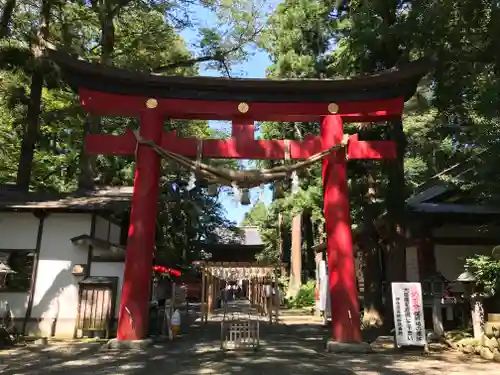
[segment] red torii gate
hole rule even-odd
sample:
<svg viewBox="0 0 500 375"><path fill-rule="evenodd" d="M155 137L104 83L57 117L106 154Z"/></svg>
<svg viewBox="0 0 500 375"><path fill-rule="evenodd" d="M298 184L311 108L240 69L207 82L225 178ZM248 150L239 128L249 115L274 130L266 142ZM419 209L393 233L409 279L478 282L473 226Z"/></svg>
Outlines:
<svg viewBox="0 0 500 375"><path fill-rule="evenodd" d="M51 58L59 65L74 88L79 92L82 106L91 114L103 116L132 116L140 119L140 135L167 150L190 157L196 157L198 140L193 138L179 138L175 133L163 131L165 118L184 119L232 120L232 138L225 140L202 140L202 158L266 159L285 159L285 140L254 140L254 121L316 121L321 123L319 136L308 136L302 141L288 141L291 159L304 159L341 142L344 135L343 122L371 122L387 120L401 116L405 99L413 95L417 83L428 68L426 62L420 61L408 64L404 69L350 80L302 80L278 81L259 79L226 79L206 77L166 77L141 74L79 61L52 51ZM147 335L149 294L159 187L160 157L151 147L137 145L134 135L128 132L122 136L99 134L89 135L86 140L86 151L92 154L121 155L137 155L136 169L117 336L118 340L144 339ZM360 321L351 231L346 168L346 156L351 159L370 159L393 158L397 155L395 145L392 141L361 141L352 135L347 150L336 151L323 160L324 211L326 223L328 264L332 312L333 338L339 342L360 342Z"/></svg>

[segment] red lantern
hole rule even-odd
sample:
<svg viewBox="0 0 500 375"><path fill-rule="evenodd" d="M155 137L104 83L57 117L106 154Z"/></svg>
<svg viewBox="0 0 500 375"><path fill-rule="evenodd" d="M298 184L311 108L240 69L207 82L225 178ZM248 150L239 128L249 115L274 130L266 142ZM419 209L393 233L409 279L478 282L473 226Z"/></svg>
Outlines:
<svg viewBox="0 0 500 375"><path fill-rule="evenodd" d="M168 270L170 274L176 276L176 277L180 277L181 276L181 272L175 269L170 269Z"/></svg>
<svg viewBox="0 0 500 375"><path fill-rule="evenodd" d="M173 276L180 277L182 273L178 270L170 268L163 266L157 265L152 267L152 270L159 273L172 275Z"/></svg>

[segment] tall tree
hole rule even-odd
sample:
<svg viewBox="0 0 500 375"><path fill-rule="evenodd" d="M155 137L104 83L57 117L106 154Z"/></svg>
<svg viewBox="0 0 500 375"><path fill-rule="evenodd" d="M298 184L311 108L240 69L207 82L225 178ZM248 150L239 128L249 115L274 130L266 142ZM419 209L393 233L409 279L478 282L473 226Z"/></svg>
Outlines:
<svg viewBox="0 0 500 375"><path fill-rule="evenodd" d="M248 0L230 2L199 2L202 6L212 12L220 22L212 27L196 25L185 16L196 11L196 5L189 1L143 3L136 1L110 1L83 2L79 1L57 2L48 0L26 5L23 0L2 4L2 35L9 38L0 38L0 66L2 77L0 84L0 138L5 144L0 155L0 182L11 182L16 179L25 190L29 188L67 192L76 189L80 169L79 156L83 146L85 114L78 104L78 99L61 78L57 69L44 55L44 46L49 45L92 62L98 62L138 71L149 72L159 67L167 67L168 74L197 75L199 64L211 60L195 59L199 55L210 52L213 58L217 48L221 50L226 67L230 68L231 62L240 61L248 56L247 45L253 41L260 28L260 21L255 2ZM218 200L208 196L203 188L188 194L184 186L189 174L173 163L163 162L161 202L166 202L158 214L158 243L162 253L175 260L197 259L200 251L199 241L213 242L219 239L220 228L234 229L234 224L224 218L224 210ZM103 185L129 185L133 183L134 158L97 157L95 177ZM166 130L175 130L182 136L204 137L217 135L209 129L206 121L170 121L165 124ZM137 128L137 120L129 118L102 118L100 130L104 133L123 132L127 127ZM197 47L188 46L178 33L187 27L198 29L201 36ZM221 63L222 58L217 54L216 64ZM183 218L181 222L174 221L174 217ZM182 254L177 253L180 248L186 248ZM219 27L224 21L228 21L224 28ZM238 10L233 9L232 4L238 5Z"/></svg>
<svg viewBox="0 0 500 375"><path fill-rule="evenodd" d="M20 157L18 166L17 179L17 184L20 189L29 190L31 180L32 166L36 143L38 142L40 127L40 114L42 102L42 93L44 81L44 43L49 39L50 25L52 14L53 0L42 0L40 9L39 22L36 24L38 29L27 35L30 39L31 48L32 68L31 81L29 93L29 100L26 117L26 128L22 140Z"/></svg>

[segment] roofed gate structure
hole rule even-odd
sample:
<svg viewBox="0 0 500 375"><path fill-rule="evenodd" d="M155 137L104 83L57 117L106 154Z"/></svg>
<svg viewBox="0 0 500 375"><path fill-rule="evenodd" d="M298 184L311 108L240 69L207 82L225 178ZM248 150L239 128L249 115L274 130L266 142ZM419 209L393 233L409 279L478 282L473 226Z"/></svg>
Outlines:
<svg viewBox="0 0 500 375"><path fill-rule="evenodd" d="M360 141L356 136L344 137L343 122L378 122L401 117L404 102L413 95L418 82L428 70L428 63L422 60L413 62L397 70L345 80L311 80L230 79L210 77L172 77L142 74L85 62L52 50L49 57L57 63L71 85L79 92L82 106L91 114L105 116L132 116L140 119L140 131L135 136L131 131L121 136L98 134L89 135L86 140L86 151L92 154L123 155L136 155L137 162L118 329L117 340L133 340L146 338L147 333L149 296L145 292L150 285L159 184L160 158L164 156L186 163L186 158L282 159L308 159L321 152L323 163L324 206L328 247L328 262L332 311L333 339L340 342L360 342L359 311L352 246L345 157L353 159L394 158L396 153L395 144L389 141ZM183 119L232 120L232 137L226 140L181 138L173 132L163 132L165 118ZM254 140L254 121L304 121L320 123L320 136L307 136L303 141L289 140ZM232 183L230 174L225 174L225 182Z"/></svg>
<svg viewBox="0 0 500 375"><path fill-rule="evenodd" d="M262 242L258 228L254 227L239 227L240 235L228 242L212 244L200 244L201 248L210 255L208 260L202 260L194 262L202 271L202 289L201 298L202 302L201 319L206 322L213 311L217 299L220 295L220 289L227 283L241 282L243 296L249 299L252 305L261 313L271 313L266 307L264 295L264 280L271 280L275 278L277 269L283 275L286 271L287 264L284 263L280 265L257 261L257 255L266 248Z"/></svg>

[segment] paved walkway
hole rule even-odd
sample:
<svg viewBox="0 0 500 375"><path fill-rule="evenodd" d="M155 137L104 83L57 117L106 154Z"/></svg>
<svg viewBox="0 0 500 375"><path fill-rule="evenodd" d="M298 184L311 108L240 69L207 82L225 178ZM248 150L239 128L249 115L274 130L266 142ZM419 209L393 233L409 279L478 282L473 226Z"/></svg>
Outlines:
<svg viewBox="0 0 500 375"><path fill-rule="evenodd" d="M302 375L306 374L317 375L377 375L496 375L500 374L500 364L484 362L476 357L466 357L450 352L425 356L418 355L381 353L365 355L336 355L324 352L324 329L316 324L275 325L271 327L263 323L261 327L261 349L257 352L220 352L219 347L220 323L210 322L206 325L196 322L188 334L173 342L158 344L145 351L103 351L98 343L65 343L55 344L44 348L31 346L0 352L0 375L66 374L91 375L113 374L118 375L199 375L203 374L226 375Z"/></svg>

